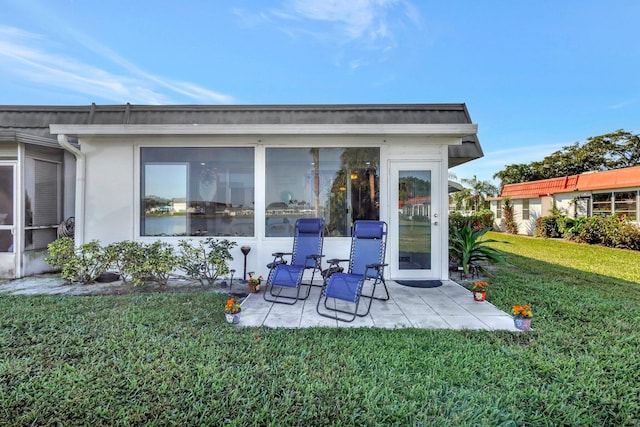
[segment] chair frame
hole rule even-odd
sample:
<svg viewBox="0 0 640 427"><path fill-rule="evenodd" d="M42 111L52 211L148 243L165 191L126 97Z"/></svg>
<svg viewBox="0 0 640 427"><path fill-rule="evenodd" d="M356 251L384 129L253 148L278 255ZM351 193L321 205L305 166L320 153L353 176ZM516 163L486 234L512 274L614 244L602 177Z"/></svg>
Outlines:
<svg viewBox="0 0 640 427"><path fill-rule="evenodd" d="M354 224L350 256L350 259L331 259L327 261L331 267L326 270L330 272L333 269L338 270L341 262L349 262L349 268L347 273L337 272L328 275L324 278L322 290L316 305L316 311L321 316L346 322L352 322L357 317L363 317L368 315L370 311L373 299L383 301L387 301L390 297L386 283L383 276L384 269L388 264L384 263L385 259L387 230L387 224L383 221L358 220ZM362 268L362 266L355 266L354 261L357 255L357 239L368 239L366 238L359 238L357 234L358 223L375 223L380 225L382 230L379 240L381 240L380 245L378 262L369 263L364 266L363 274L353 273L354 267ZM355 301L352 301L332 296L327 296L327 289L330 284L331 280L340 280L341 278L346 280L348 278L352 280L358 279L357 289L354 295ZM355 304L354 311L343 310L336 307L328 307L328 298L345 301ZM372 289L371 294L362 293L363 287L367 280L373 280ZM367 310L363 313L358 313L361 298L368 298ZM384 290L384 296L379 297L375 297L376 289L381 282ZM322 299L325 312L321 311L321 303ZM349 315L349 317L342 316L338 313ZM326 312L335 312L334 316Z"/></svg>
<svg viewBox="0 0 640 427"><path fill-rule="evenodd" d="M324 256L322 252L324 236L324 221L320 218L301 218L296 221L295 228L295 232L292 252L276 252L272 253L274 260L267 265L269 272L263 295L264 300L269 302L292 305L299 300L306 300L309 296L312 284L317 270L321 272L321 260ZM309 254L299 254L298 250L301 233L299 229L301 224L310 220L319 222L318 241L317 253ZM273 281L279 269L290 269L295 266L300 270L294 273L297 274L296 285L297 291L295 296L281 295L282 288L291 288L295 286L274 284ZM303 283L303 278L305 271L312 268L312 275L309 283ZM301 290L302 286L307 286L307 290L305 294L301 296ZM280 293L274 293L274 287L279 287ZM284 258L291 255L291 264ZM299 262L301 257L304 258L303 262Z"/></svg>

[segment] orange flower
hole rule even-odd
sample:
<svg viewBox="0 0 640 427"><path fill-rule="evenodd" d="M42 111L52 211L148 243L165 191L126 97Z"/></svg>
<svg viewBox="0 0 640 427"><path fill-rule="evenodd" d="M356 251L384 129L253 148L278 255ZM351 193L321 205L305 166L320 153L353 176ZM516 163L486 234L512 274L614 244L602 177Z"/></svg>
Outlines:
<svg viewBox="0 0 640 427"><path fill-rule="evenodd" d="M515 317L525 318L529 318L533 317L532 311L530 306L528 305L520 306L522 305L514 305L512 308L512 312Z"/></svg>
<svg viewBox="0 0 640 427"><path fill-rule="evenodd" d="M236 299L232 297L226 302L225 307L225 313L234 314L232 313L237 313L241 310L240 304L239 304L234 300Z"/></svg>
<svg viewBox="0 0 640 427"><path fill-rule="evenodd" d="M488 287L489 283L485 281L479 281L474 283L472 290L478 292L487 292Z"/></svg>

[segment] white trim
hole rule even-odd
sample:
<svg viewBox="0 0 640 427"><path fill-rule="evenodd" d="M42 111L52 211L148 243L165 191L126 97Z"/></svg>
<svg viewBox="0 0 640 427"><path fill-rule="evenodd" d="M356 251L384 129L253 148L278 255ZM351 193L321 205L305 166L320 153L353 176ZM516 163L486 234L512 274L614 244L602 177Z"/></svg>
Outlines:
<svg viewBox="0 0 640 427"><path fill-rule="evenodd" d="M50 124L50 130L52 134L63 134L79 136L95 136L128 135L134 136L149 135L414 135L437 136L453 136L462 137L476 134L478 128L476 124L173 124L151 125L68 125ZM462 142L457 140L458 146Z"/></svg>

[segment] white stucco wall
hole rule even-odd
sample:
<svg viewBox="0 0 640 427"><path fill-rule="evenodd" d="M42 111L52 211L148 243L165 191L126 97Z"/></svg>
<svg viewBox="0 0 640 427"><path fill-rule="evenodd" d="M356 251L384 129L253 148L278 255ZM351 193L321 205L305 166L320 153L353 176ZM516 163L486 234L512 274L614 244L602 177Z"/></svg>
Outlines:
<svg viewBox="0 0 640 427"><path fill-rule="evenodd" d="M580 193L575 192L571 193L566 193L558 194L554 195L554 201L556 208L560 210L564 214L572 218L576 217L575 216L575 201Z"/></svg>
<svg viewBox="0 0 640 427"><path fill-rule="evenodd" d="M518 217L516 215L516 220L518 223L518 233L531 236L535 230L536 221L542 214L542 206L541 199L529 199L529 220L522 219L523 206L524 200L519 200L517 204L520 208Z"/></svg>
<svg viewBox="0 0 640 427"><path fill-rule="evenodd" d="M325 147L380 146L380 219L390 223L390 208L398 202L389 200L389 186L394 185L387 170L393 162L429 162L436 167L437 176L431 177L440 183L432 192L433 211L439 215L433 219L436 248L432 261L433 271L437 276L432 278L448 279L448 225L447 194L448 144L460 143L457 137L342 136L274 136L263 137L241 136L171 136L159 137L141 136L134 137L110 136L80 138L81 149L86 157L86 173L84 231L84 242L97 239L103 244L126 240L155 241L157 237L140 237L139 232L140 187L139 150L140 146L255 146L256 175L255 190L255 211L256 237L243 237L233 238L239 245L231 251L234 259L230 267L237 270L235 278L243 274L243 257L239 247L246 244L252 248L247 258L247 270L263 275L267 273L265 265L272 260L272 252L290 250L293 238L265 238L264 154L265 146ZM325 238L324 248L325 258L348 258L351 238ZM398 253L396 233L390 229L387 254ZM175 244L183 238L166 236L165 241ZM386 273L389 278L389 268Z"/></svg>
<svg viewBox="0 0 640 427"><path fill-rule="evenodd" d="M85 192L84 242L96 239L105 244L125 240L133 240L133 209L135 180L134 175L134 149L132 141L114 138L107 138L97 141L89 139L81 141L82 152L86 155L85 169L86 179Z"/></svg>

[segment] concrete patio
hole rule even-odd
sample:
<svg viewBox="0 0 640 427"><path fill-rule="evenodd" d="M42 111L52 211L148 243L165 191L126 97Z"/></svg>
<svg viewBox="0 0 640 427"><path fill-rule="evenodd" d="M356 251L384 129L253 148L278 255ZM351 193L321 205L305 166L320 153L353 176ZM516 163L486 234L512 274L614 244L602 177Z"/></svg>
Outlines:
<svg viewBox="0 0 640 427"><path fill-rule="evenodd" d="M309 298L292 305L278 304L265 301L262 294L264 287L259 293L251 294L242 302L241 326L257 326L293 328L300 328L320 326L327 327L356 327L450 329L495 330L518 331L514 326L512 317L486 301L480 302L474 301L471 292L453 281L445 281L442 286L431 288L419 288L404 286L392 281L387 281L390 297L387 302L374 300L369 315L362 317L358 317L351 323L343 322L320 316L315 309L320 292L320 286L312 286Z"/></svg>
<svg viewBox="0 0 640 427"><path fill-rule="evenodd" d="M514 326L512 317L487 301L475 302L470 291L453 281L444 281L443 285L435 288L420 288L404 286L392 281L387 281L390 297L388 301L374 300L369 315L362 317L358 317L350 323L328 319L317 314L316 305L320 292L320 286L311 286L310 297L293 305L278 304L265 301L263 297L264 287L259 293L249 294L242 302L241 320L239 326L256 326L292 328L301 328L318 326L329 327L421 328L428 329L457 329L518 331ZM90 295L119 293L123 285L120 281L111 283L97 283L90 285L69 284L56 275L40 275L16 280L0 281L0 294L25 295ZM188 292L215 291L208 287L204 287L187 280L172 280L168 287ZM228 291L242 296L248 292L246 284L234 283ZM158 291L162 288L157 286L149 291ZM320 280L313 283L320 285ZM380 296L379 287L376 295Z"/></svg>

